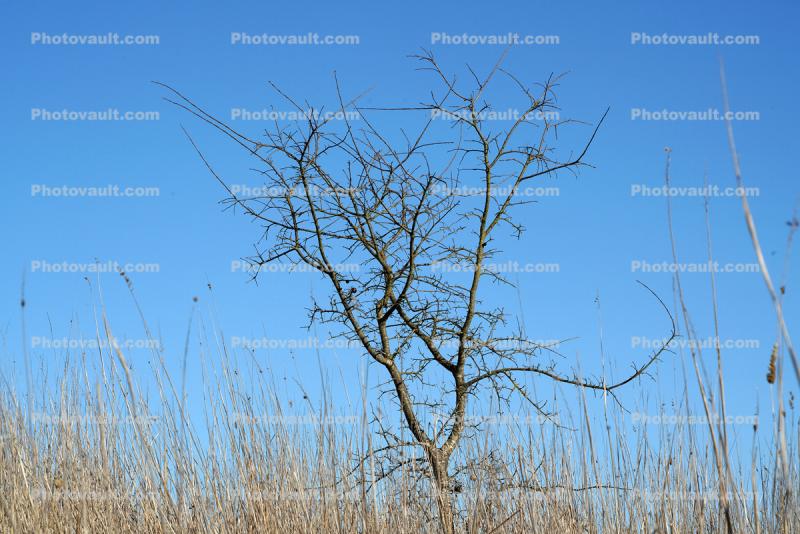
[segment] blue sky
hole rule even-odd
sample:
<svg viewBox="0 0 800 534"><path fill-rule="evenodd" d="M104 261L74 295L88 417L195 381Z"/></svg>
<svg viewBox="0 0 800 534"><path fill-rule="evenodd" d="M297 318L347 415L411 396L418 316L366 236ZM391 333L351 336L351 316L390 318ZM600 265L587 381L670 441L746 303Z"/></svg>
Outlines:
<svg viewBox="0 0 800 534"><path fill-rule="evenodd" d="M722 108L718 59L725 58L733 110L758 112L758 119L734 122L746 182L760 191L751 203L773 276L779 276L790 216L800 194L794 161L798 148L796 25L799 7L791 2L519 2L293 3L233 2L5 2L0 53L6 68L3 109L7 123L2 147L4 186L0 209L6 260L0 263L0 324L4 355L0 367L8 377L21 369L19 289L25 277L28 337L92 335L94 297L82 274L33 272L32 261L90 264L96 260L158 264L160 272L132 274L135 293L150 327L163 337L167 361L178 370L194 295L202 314L213 314L226 336L303 338L310 293L323 289L323 280L311 274L273 274L252 285L246 274L231 271L231 262L249 254L258 229L219 206L225 194L205 169L180 130L185 125L217 169L233 183L260 185L245 154L207 127L161 99L167 93L150 81L169 83L214 114L228 120L232 109L287 109L266 84L271 80L297 99L330 107L335 101L334 70L348 95L371 88L364 105L409 105L425 99L433 82L408 55L429 47L446 70L464 75L467 62L481 74L490 70L504 46L433 44L432 33L558 35L559 44L513 46L504 66L530 84L566 72L558 91L562 116L595 123L608 106L611 111L587 157L594 168L548 180L560 194L526 207L518 216L528 229L522 240L504 242L509 257L524 262L558 262L559 273L518 274L527 334L536 339L579 337L562 350L585 369L598 370L600 330L596 297L600 296L604 347L617 376L646 352L632 347L632 336L661 337L669 327L658 305L635 281L643 280L674 307L670 274L631 272L632 261L671 262L664 199L631 195L631 184L663 185L664 146L672 147L674 185L701 186L705 175L721 188L735 185L722 121L633 120L633 110L699 111ZM722 339L757 339L759 347L725 351L727 386L737 393L728 404L729 412L744 415L769 404L769 389L763 378L775 333L774 314L759 274L723 272L717 276ZM715 255L722 264L755 262L737 198L712 198L712 226ZM100 284L116 336L141 340L144 330L124 282L114 273L91 278L95 292ZM686 262L704 262L706 249L702 198L678 197L673 206L680 257ZM231 33L358 35L359 44L338 46L232 45ZM32 194L34 185L158 187L158 196L147 198L55 198ZM32 34L107 34L159 36L157 46L33 45ZM655 35L757 35L758 45L631 45L634 31ZM707 275L684 274L685 292L701 339L713 334ZM314 395L318 361L311 351L258 353L281 373L302 375ZM33 115L45 111L103 111L158 111L158 121L41 120ZM666 358L646 387L662 398L673 399L680 376L680 356ZM322 358L357 389L357 355L343 349ZM790 273L785 305L790 329L798 330L798 301L794 296L797 266ZM578 146L592 129L576 125L561 137L566 146ZM64 351L31 350L53 370L64 360ZM499 289L491 296L518 313L518 295ZM145 381L146 352L133 350L129 357ZM258 121L233 121L233 125L255 135L263 127ZM493 103L502 110L514 95L500 91ZM200 392L199 370L191 366L191 392ZM703 352L712 368L712 351ZM287 397L299 395L287 385Z"/></svg>

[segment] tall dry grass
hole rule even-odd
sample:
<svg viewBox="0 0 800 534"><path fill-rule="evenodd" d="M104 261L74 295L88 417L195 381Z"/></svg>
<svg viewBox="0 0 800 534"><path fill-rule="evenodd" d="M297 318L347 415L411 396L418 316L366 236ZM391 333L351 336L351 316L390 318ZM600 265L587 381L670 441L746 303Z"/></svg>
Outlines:
<svg viewBox="0 0 800 534"><path fill-rule="evenodd" d="M27 401L9 385L0 396L0 532L381 532L404 533L437 532L435 506L419 466L411 462L380 482L381 466L378 461L355 462L375 446L366 419L350 420L328 401L314 411L319 423L297 424L297 408L282 404L267 370L250 388L243 383L243 369L223 345L216 357L200 354L205 384L204 406L191 409L204 420L191 420L181 385L173 381L158 350L152 356L155 390L141 392L121 350L112 345L93 354L70 354L61 374L35 390L32 415ZM601 418L592 417L582 392L559 407L559 426L548 423L492 425L463 444L458 456L454 491L459 511L459 530L465 532L725 532L729 528L734 532L800 532L797 420L793 405L778 415L772 444L757 443L752 429L740 426L726 429L727 436L687 419L674 425L657 425L655 433L633 423L630 414L608 398ZM753 457L749 465L738 463L727 444L753 439ZM679 414L691 416L690 383L686 380ZM102 320L97 335L113 341L112 329ZM715 397L711 410L719 410L721 398Z"/></svg>

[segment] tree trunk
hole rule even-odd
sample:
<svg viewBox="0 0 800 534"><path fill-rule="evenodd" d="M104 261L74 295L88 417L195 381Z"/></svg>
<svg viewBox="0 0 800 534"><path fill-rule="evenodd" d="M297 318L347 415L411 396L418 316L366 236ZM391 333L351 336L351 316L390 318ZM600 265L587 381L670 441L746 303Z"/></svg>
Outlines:
<svg viewBox="0 0 800 534"><path fill-rule="evenodd" d="M432 472L432 481L437 501L439 516L444 534L454 534L455 530L453 505L452 498L452 491L448 469L450 456L437 449L428 452L429 460L431 464Z"/></svg>

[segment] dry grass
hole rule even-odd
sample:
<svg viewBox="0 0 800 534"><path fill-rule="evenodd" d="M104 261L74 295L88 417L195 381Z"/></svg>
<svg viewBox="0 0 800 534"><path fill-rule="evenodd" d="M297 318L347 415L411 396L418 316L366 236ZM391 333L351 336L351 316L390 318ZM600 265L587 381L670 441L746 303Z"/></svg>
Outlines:
<svg viewBox="0 0 800 534"><path fill-rule="evenodd" d="M27 417L27 404L9 390L0 397L0 492L0 532L315 532L437 532L436 517L426 482L412 462L374 487L369 482L381 468L371 461L351 475L355 459L370 448L369 430L359 423L294 425L266 376L254 389L247 389L226 351L216 364L204 363L207 387L202 432L189 424L179 401L182 397L161 364L154 366L158 396L147 399L129 376L121 351L101 350L93 361L84 355L68 364L55 384L43 385L36 397L36 417ZM796 416L792 409L776 427L775 442L766 448L754 442L752 466L729 465L721 485L717 455L734 462L726 446L698 424L660 425L656 434L634 430L630 416L609 399L602 420L592 422L582 398L576 415L560 410L561 429L550 424L494 427L463 444L457 464L473 466L457 473L460 532L714 532L727 530L721 503L727 503L733 532L800 532L800 515ZM322 420L335 412L328 404L318 414ZM750 438L730 432L727 443ZM719 499L719 487L727 487L727 499ZM739 433L750 434L750 428L738 426ZM101 334L112 337L108 327Z"/></svg>

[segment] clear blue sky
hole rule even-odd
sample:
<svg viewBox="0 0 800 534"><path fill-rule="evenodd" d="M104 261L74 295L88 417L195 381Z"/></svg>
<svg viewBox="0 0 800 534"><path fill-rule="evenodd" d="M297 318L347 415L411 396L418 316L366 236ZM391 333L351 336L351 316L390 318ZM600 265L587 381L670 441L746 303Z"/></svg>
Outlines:
<svg viewBox="0 0 800 534"><path fill-rule="evenodd" d="M747 185L760 188L752 206L773 275L780 274L789 218L800 194L796 167L798 110L797 5L791 2L696 1L550 2L242 2L4 2L0 53L4 66L3 192L0 207L5 261L0 262L0 332L4 335L1 367L6 376L22 369L19 294L25 276L29 336L62 337L79 332L92 337L94 300L81 274L32 272L32 261L90 263L94 260L159 264L159 273L132 274L136 295L151 328L164 338L166 359L178 370L193 296L199 296L202 313L213 311L226 336L303 338L309 292L322 289L323 280L310 274L273 274L252 285L245 274L231 272L231 262L249 254L258 228L220 208L224 193L204 168L181 132L181 123L190 130L213 163L233 183L259 184L245 155L212 130L160 99L166 93L150 80L171 84L220 117L228 119L231 109L287 109L266 86L271 79L296 98L330 106L334 103L333 70L350 96L372 88L365 105L406 105L426 99L431 82L407 56L430 47L446 70L463 74L466 62L484 74L502 52L503 46L431 44L432 33L558 35L558 45L519 45L511 50L505 67L528 82L543 81L551 73L567 73L558 91L563 116L594 123L608 106L612 109L586 160L596 167L546 182L560 188L560 195L527 207L519 214L528 231L520 242L506 241L509 257L523 262L558 262L560 273L518 275L528 335L537 339L579 337L562 350L586 370L598 370L599 328L596 295L601 297L605 351L616 364L616 376L647 352L632 347L631 337L665 335L667 323L657 304L634 281L641 278L673 306L670 274L631 272L631 261L671 261L664 199L631 195L631 184L662 185L665 146L672 147L674 185L701 186L705 170L711 182L725 188L735 184L722 121L632 120L632 109L684 111L722 109L717 61L725 58L733 110L758 112L758 120L734 122ZM718 274L722 339L757 339L760 347L725 351L730 413L745 414L770 405L764 374L775 334L774 315L758 273ZM720 263L754 262L737 198L713 198L712 211L715 254ZM706 261L702 198L675 198L674 213L680 255L686 263ZM99 277L116 336L140 340L143 328L122 280L113 273ZM232 46L233 33L358 35L358 46ZM55 198L32 194L32 186L157 186L161 194L152 198ZM659 35L758 35L758 45L666 46L630 44L633 31ZM158 35L157 46L44 45L32 42L32 34ZM43 112L108 110L159 112L155 121L47 121L33 116ZM318 370L314 352L273 350L268 353L278 373L303 376L313 396ZM707 275L684 274L685 289L700 337L712 336ZM668 357L647 387L671 400L680 357ZM353 353L341 350L322 357L357 387ZM790 275L785 307L791 330L799 329L796 264ZM32 354L55 370L63 362L64 351L32 348ZM564 142L577 144L590 130L577 126L564 135ZM132 350L128 358L145 374L146 351ZM234 125L256 136L262 126L256 121L234 121ZM518 312L517 295L498 291L494 296ZM191 366L191 392L200 390L198 366ZM493 102L507 109L502 93ZM213 284L213 304L205 285ZM299 395L289 384L287 396Z"/></svg>

